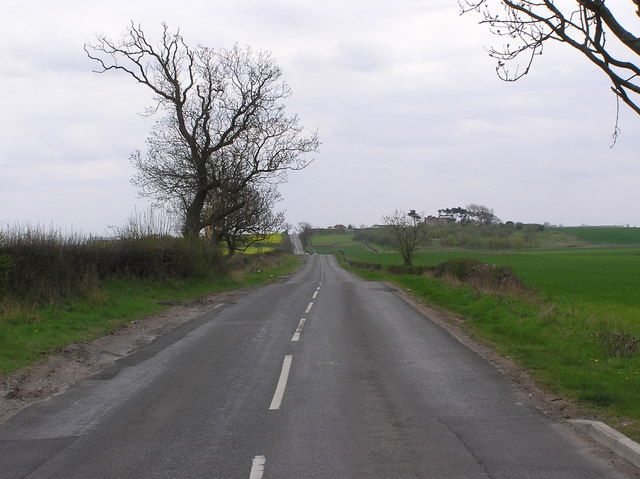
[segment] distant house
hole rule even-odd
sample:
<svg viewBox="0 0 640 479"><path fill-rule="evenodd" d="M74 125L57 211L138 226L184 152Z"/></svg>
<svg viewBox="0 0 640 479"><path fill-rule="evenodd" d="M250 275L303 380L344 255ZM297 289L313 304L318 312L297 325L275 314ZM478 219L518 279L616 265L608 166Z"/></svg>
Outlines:
<svg viewBox="0 0 640 479"><path fill-rule="evenodd" d="M375 224L370 227L373 229L380 229L385 227L386 225L379 224Z"/></svg>
<svg viewBox="0 0 640 479"><path fill-rule="evenodd" d="M448 222L447 218L437 217L430 215L425 218L424 222L428 225L433 226L439 226L446 225Z"/></svg>
<svg viewBox="0 0 640 479"><path fill-rule="evenodd" d="M347 227L345 225L341 224L336 224L336 225L332 227L332 229L342 231L346 231L347 229Z"/></svg>

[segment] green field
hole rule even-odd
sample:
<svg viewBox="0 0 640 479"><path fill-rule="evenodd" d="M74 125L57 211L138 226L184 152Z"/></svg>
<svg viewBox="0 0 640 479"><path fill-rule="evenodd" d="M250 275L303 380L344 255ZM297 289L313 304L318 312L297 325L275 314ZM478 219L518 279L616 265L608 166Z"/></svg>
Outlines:
<svg viewBox="0 0 640 479"><path fill-rule="evenodd" d="M590 248L534 249L501 251L471 250L443 250L421 251L416 254L414 265L434 265L453 258L473 258L489 264L512 267L520 279L541 293L545 298L575 307L580 306L599 309L604 313L623 312L627 306L633 310L632 315L637 315L636 307L640 307L640 248ZM376 245L365 245L353 240L353 235L336 234L311 237L311 248L318 253L330 253L341 251L349 258L356 261L389 264L402 264L401 255L387 247Z"/></svg>
<svg viewBox="0 0 640 479"><path fill-rule="evenodd" d="M501 352L515 359L528 368L539 382L559 395L571 397L636 438L640 438L640 352L622 357L615 354L612 343L626 335L630 338L640 338L640 249L636 248L599 248L534 249L504 252L490 251L439 250L418 252L414 263L420 265L434 265L453 258L473 258L489 264L510 266L527 287L536 292L533 296L512 296L484 293L465 285L455 285L436 278L413 275L392 275L381 272L356 271L368 279L393 281L425 301L459 313L470 319L465 325L471 333L492 343ZM377 245L363 245L347 234L312 237L312 247L318 252L342 251L346 257L355 261L388 264L402 264L400 254L389 250L372 251Z"/></svg>
<svg viewBox="0 0 640 479"><path fill-rule="evenodd" d="M560 228L550 228L549 232L557 232L573 236L579 239L593 244L612 245L634 245L640 248L640 228L634 227L625 228L623 227L564 227Z"/></svg>
<svg viewBox="0 0 640 479"><path fill-rule="evenodd" d="M583 309L604 316L615 316L627 319L640 318L640 250L633 248L573 248L548 250L538 249L501 252L491 251L438 250L418 252L413 264L420 265L434 265L453 258L473 258L489 264L512 267L522 281L542 294L543 298L574 309ZM379 247L382 252L374 252L346 235L333 235L327 238L313 237L312 242L317 253L341 251L349 258L356 261L389 264L403 264L399 253Z"/></svg>

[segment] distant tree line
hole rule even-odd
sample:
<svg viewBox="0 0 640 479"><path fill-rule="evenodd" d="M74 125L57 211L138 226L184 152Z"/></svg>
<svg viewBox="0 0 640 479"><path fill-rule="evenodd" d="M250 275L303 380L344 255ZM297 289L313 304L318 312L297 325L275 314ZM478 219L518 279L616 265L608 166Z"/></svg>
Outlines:
<svg viewBox="0 0 640 479"><path fill-rule="evenodd" d="M466 208L458 207L439 209L438 212L438 217L453 222L457 222L465 224L474 223L485 225L497 224L501 222L495 215L492 209L482 205L470 204Z"/></svg>
<svg viewBox="0 0 640 479"><path fill-rule="evenodd" d="M477 249L515 249L540 246L540 234L546 227L541 224L528 224L510 221L501 222L492 209L482 205L472 204L465 207L453 207L438 209L438 216L426 216L419 214L414 210L407 212L396 210L393 214L383 217L383 224L368 228L360 228L355 231L355 239L371 244L377 244L394 248L400 252L406 265L410 265L416 250L420 248L433 247Z"/></svg>

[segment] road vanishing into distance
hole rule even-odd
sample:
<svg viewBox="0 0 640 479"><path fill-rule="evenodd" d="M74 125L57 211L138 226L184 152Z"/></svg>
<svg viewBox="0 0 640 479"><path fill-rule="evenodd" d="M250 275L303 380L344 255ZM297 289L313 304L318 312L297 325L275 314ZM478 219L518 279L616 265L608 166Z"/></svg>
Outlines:
<svg viewBox="0 0 640 479"><path fill-rule="evenodd" d="M331 256L309 256L303 268L285 281L257 289L238 302L212 310L118 361L115 366L47 401L29 407L0 427L0 477L7 478L312 478L610 478L623 477L566 426L548 418L528 404L502 374L402 300L385 284L360 280L340 268Z"/></svg>
<svg viewBox="0 0 640 479"><path fill-rule="evenodd" d="M293 248L293 253L297 255L301 255L304 254L304 250L298 234L294 233L292 233L288 236L292 239L291 240Z"/></svg>

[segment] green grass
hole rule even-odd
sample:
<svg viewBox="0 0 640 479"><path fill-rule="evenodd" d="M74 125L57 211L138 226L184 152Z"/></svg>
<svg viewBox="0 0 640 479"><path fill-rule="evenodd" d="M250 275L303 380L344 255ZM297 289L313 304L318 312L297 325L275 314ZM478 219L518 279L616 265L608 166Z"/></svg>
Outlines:
<svg viewBox="0 0 640 479"><path fill-rule="evenodd" d="M336 247L354 244L353 234L341 233L343 234L338 233L336 234L331 234L315 235L311 237L311 244L315 247L328 247L326 246Z"/></svg>
<svg viewBox="0 0 640 479"><path fill-rule="evenodd" d="M571 248L548 250L544 249L512 250L504 252L489 251L439 250L418 252L414 261L415 265L435 265L452 258L471 258L490 264L511 267L525 284L539 292L544 300L551 301L574 311L579 310L605 318L617 317L625 322L634 323L640 327L640 250L635 248ZM400 254L394 251L378 253L369 250L349 236L339 247L324 247L318 252L329 253L340 250L349 258L356 261L389 264L403 264ZM313 245L321 244L322 237L312 237Z"/></svg>
<svg viewBox="0 0 640 479"><path fill-rule="evenodd" d="M562 250L526 250L505 252L437 250L417 253L416 264L434 265L452 258L472 258L491 264L510 266L527 286L537 292L536 297L498 295L479 292L466 285L454 285L432 277L409 275L390 275L385 273L357 270L359 274L368 279L393 281L424 301L458 313L468 318L465 326L470 333L487 341L503 354L508 355L530 370L539 383L559 395L572 398L635 438L640 440L640 353L622 358L611 354L600 337L605 332L621 332L640 337L640 251L636 248L569 248ZM374 253L355 242L340 248L348 258L359 261L401 265L400 255L394 252ZM622 418L632 418L632 423L623 422Z"/></svg>
<svg viewBox="0 0 640 479"><path fill-rule="evenodd" d="M550 232L557 232L572 235L582 240L595 244L630 245L640 246L640 228L634 227L627 228L623 227L563 227L561 228L551 228Z"/></svg>
<svg viewBox="0 0 640 479"><path fill-rule="evenodd" d="M354 234L344 233L342 234L325 234L312 236L310 240L310 245L307 249L315 252L319 254L331 254L337 251L341 251L354 259L357 255L363 254L366 258L367 254L383 252L393 252L393 250L386 246L375 244L369 244L365 245L363 242L354 240Z"/></svg>
<svg viewBox="0 0 640 479"><path fill-rule="evenodd" d="M87 341L114 330L125 324L166 309L160 302L193 299L210 293L242 287L265 284L293 271L299 267L300 259L290 255L281 255L268 264L251 267L245 272L209 279L198 279L160 282L125 279L115 279L107 281L97 290L85 297L59 304L32 309L21 306L6 309L0 319L0 374L5 374L38 361L50 352L74 342Z"/></svg>

